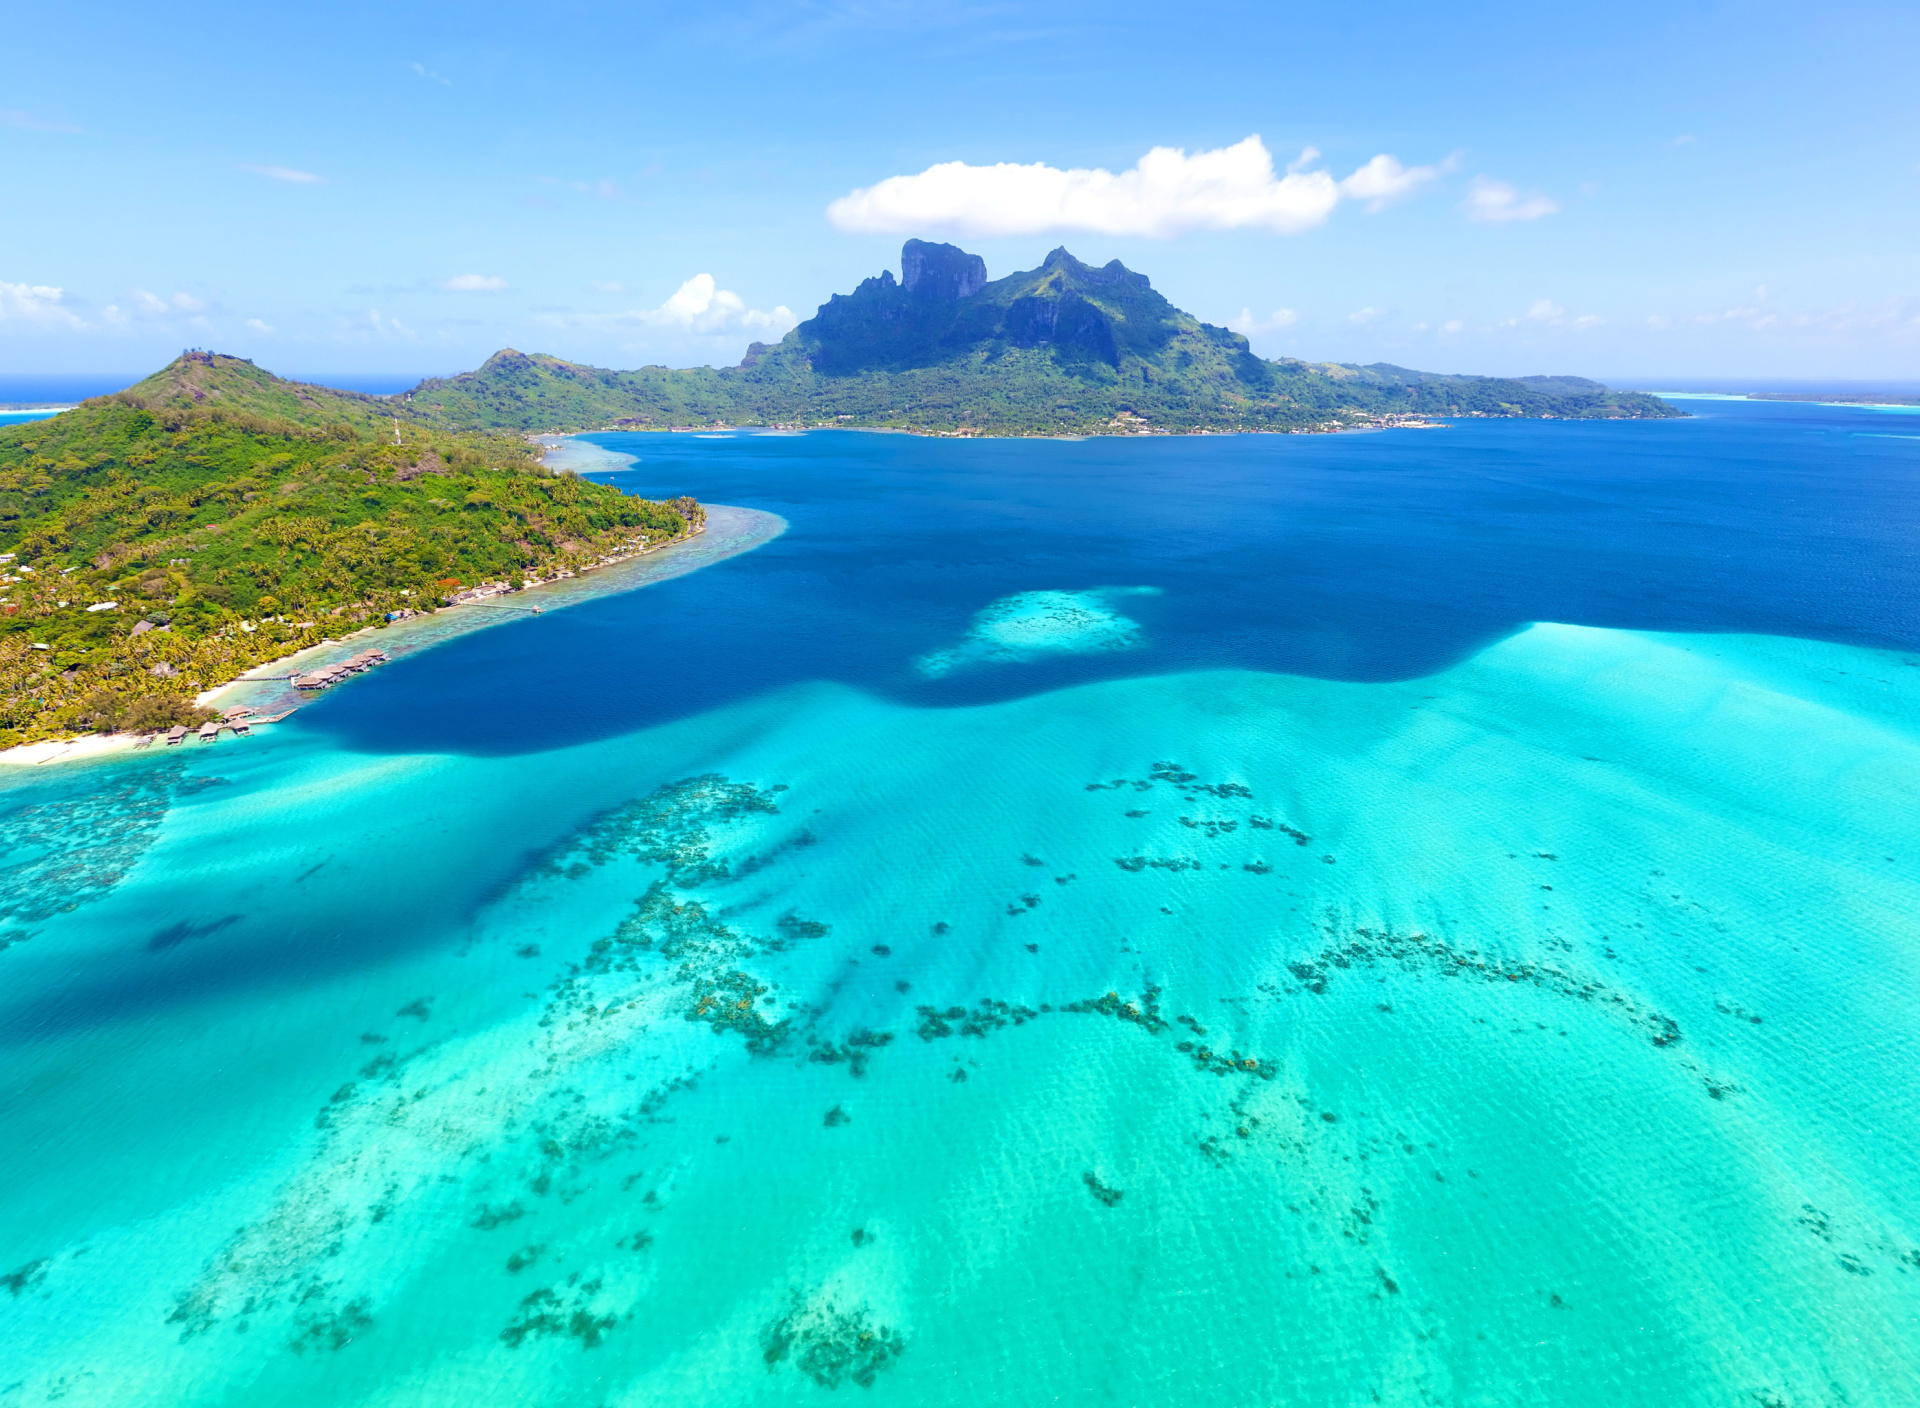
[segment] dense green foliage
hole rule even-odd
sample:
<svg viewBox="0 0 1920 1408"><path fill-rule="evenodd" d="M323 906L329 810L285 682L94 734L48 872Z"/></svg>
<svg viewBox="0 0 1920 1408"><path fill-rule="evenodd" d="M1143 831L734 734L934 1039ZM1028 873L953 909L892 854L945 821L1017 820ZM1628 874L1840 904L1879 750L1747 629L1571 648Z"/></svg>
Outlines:
<svg viewBox="0 0 1920 1408"><path fill-rule="evenodd" d="M0 595L0 729L31 738L79 724L156 722L181 714L192 695L256 663L401 611L435 608L464 587L552 574L687 533L705 515L693 500L653 503L572 476L547 474L519 436L454 433L395 416L392 401L288 383L237 359L193 352L129 391L90 401L55 418L0 430L0 552L11 554Z"/></svg>
<svg viewBox="0 0 1920 1408"><path fill-rule="evenodd" d="M982 261L951 246L908 241L900 281L887 272L830 301L773 348L756 343L738 368L603 370L504 350L475 372L421 383L407 404L414 414L451 427L509 426L536 429L712 424L848 424L991 433L1318 429L1385 416L1665 417L1680 414L1656 398L1573 377L1496 378L1434 375L1383 364L1363 367L1258 358L1241 335L1186 315L1117 260L1097 269L1056 248L1041 268L987 283Z"/></svg>

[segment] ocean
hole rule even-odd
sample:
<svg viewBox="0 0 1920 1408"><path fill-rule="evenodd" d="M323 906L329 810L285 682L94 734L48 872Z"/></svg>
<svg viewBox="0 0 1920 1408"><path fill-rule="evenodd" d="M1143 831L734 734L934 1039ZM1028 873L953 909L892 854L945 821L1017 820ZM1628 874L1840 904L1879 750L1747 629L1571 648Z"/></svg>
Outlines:
<svg viewBox="0 0 1920 1408"><path fill-rule="evenodd" d="M1346 435L967 442L851 432L584 436L562 448L574 468L649 496L684 493L785 518L787 531L711 566L446 641L344 685L264 735L0 778L0 1404L580 1405L733 1404L1902 1405L1920 1400L1920 815L1920 416L1864 407L1684 400L1690 420L1490 423Z"/></svg>

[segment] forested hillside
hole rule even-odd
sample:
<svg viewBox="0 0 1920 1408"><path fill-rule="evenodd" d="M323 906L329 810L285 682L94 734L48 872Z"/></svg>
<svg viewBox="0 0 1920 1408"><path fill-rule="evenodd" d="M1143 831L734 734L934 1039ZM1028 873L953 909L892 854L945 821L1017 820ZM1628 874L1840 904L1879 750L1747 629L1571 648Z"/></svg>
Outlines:
<svg viewBox="0 0 1920 1408"><path fill-rule="evenodd" d="M705 514L690 498L659 504L539 467L532 448L518 435L459 433L421 424L388 400L285 382L245 361L193 352L129 390L0 434L0 743L95 726L151 726L188 716L193 695L265 659L402 611L433 609L464 586L547 575L686 534Z"/></svg>

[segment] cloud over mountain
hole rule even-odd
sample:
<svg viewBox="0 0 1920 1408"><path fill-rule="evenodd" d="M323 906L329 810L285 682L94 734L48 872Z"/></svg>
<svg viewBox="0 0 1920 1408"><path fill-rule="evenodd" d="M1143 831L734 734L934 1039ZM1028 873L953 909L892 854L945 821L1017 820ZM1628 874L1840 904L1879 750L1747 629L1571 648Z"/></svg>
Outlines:
<svg viewBox="0 0 1920 1408"><path fill-rule="evenodd" d="M751 308L737 293L720 288L711 274L701 272L686 281L658 307L607 314L542 315L538 320L553 326L576 327L615 325L635 325L704 336L746 333L779 336L798 321L784 304L767 311Z"/></svg>
<svg viewBox="0 0 1920 1408"><path fill-rule="evenodd" d="M1344 194L1380 207L1439 175L1440 167L1407 168L1388 154L1377 156L1340 183L1325 171L1303 169L1319 155L1310 148L1283 173L1277 172L1272 156L1257 133L1229 147L1192 153L1173 147L1153 147L1133 168L1117 174L1101 168L1060 169L1041 163L979 166L957 161L937 164L916 175L895 176L842 197L828 206L828 219L840 230L863 233L940 232L977 237L1067 232L1166 238L1197 230L1261 229L1276 234L1295 234L1324 223Z"/></svg>

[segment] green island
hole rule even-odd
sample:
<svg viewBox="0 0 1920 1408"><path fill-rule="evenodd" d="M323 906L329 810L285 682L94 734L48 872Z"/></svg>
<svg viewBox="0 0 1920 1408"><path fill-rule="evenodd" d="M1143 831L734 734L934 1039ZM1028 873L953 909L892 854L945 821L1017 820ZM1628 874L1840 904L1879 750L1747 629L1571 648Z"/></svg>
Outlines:
<svg viewBox="0 0 1920 1408"><path fill-rule="evenodd" d="M1664 418L1683 414L1657 398L1574 377L1494 378L1256 357L1243 336L1187 315L1118 261L1095 268L1056 248L1039 268L989 282L983 259L951 245L908 240L900 266L831 299L774 347L755 342L737 367L611 371L503 349L477 370L383 397L285 381L243 359L193 350L134 387L0 432L0 747L88 731L143 731L205 719L195 697L263 663L364 627L451 605L479 590L511 590L634 554L700 531L706 512L692 497L657 503L542 466L530 433L745 425L865 427L964 435L1322 432L1458 417Z"/></svg>
<svg viewBox="0 0 1920 1408"><path fill-rule="evenodd" d="M425 426L394 400L287 382L241 359L191 351L152 377L124 391L0 434L0 747L93 730L149 730L208 717L193 698L268 660L411 612L435 610L488 583L520 587L687 536L704 522L704 509L690 497L659 504L575 476L545 472L524 435Z"/></svg>
<svg viewBox="0 0 1920 1408"><path fill-rule="evenodd" d="M1039 268L988 282L983 259L953 246L910 239L902 250L902 278L888 271L831 300L774 346L755 343L737 367L611 371L505 349L472 373L424 381L409 394L411 407L433 423L459 429L586 430L721 425L858 426L959 434L1024 435L1336 430L1435 417L1667 418L1684 414L1651 395L1616 392L1577 376L1505 378L1428 374L1385 364L1361 366L1259 358L1243 336L1184 313L1118 260L1095 268L1056 248Z"/></svg>

